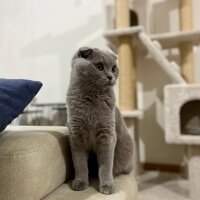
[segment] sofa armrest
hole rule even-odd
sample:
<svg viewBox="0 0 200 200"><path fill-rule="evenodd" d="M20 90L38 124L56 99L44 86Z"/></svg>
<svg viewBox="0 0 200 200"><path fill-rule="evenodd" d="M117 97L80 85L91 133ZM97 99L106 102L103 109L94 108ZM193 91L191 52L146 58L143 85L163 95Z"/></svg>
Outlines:
<svg viewBox="0 0 200 200"><path fill-rule="evenodd" d="M0 199L9 200L38 200L42 198L59 186L70 176L72 167L71 157L69 145L68 130L66 127L35 126L34 126L8 126L0 138Z"/></svg>

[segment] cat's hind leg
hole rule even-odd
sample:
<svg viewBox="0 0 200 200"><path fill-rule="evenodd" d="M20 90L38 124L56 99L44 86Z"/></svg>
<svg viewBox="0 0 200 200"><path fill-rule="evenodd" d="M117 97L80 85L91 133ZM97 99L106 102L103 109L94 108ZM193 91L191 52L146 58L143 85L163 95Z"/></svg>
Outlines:
<svg viewBox="0 0 200 200"><path fill-rule="evenodd" d="M121 174L127 174L131 172L133 168L133 155L134 143L132 137L128 134L118 134L117 137L117 141L115 149L114 159L113 172L114 176Z"/></svg>

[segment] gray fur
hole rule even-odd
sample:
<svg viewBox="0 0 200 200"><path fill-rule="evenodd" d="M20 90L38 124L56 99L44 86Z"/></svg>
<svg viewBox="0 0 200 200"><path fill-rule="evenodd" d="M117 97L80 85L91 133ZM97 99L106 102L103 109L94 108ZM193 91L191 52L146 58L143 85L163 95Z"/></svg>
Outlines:
<svg viewBox="0 0 200 200"><path fill-rule="evenodd" d="M87 188L89 184L88 177L88 160L89 152L93 152L97 155L98 169L98 173L100 182L99 187L100 192L106 194L110 194L114 192L115 188L113 180L113 176L123 173L130 173L133 165L133 139L129 134L123 119L119 110L115 104L115 98L113 88L118 77L118 67L113 68L116 64L116 57L109 52L101 51L101 50L85 47L78 50L72 60L72 67L70 83L67 94L68 116L68 122L70 133L70 143L75 171L75 178L71 187L75 190L83 190ZM112 81L107 77L112 77Z"/></svg>

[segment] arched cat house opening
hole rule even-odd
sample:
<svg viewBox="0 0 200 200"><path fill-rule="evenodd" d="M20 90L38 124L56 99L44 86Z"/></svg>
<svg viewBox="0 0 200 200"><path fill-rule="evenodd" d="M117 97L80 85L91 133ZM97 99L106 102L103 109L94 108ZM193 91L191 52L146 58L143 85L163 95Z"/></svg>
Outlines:
<svg viewBox="0 0 200 200"><path fill-rule="evenodd" d="M140 25L139 24L139 18L137 12L132 9L129 10L130 20L130 25L131 27L136 26ZM116 20L114 17L114 28L116 28Z"/></svg>
<svg viewBox="0 0 200 200"><path fill-rule="evenodd" d="M180 124L181 134L192 135L199 135L200 137L200 99L196 100L192 100L187 102L183 105L182 106L180 110Z"/></svg>
<svg viewBox="0 0 200 200"><path fill-rule="evenodd" d="M136 13L137 12L131 9L130 12L130 24L131 28L133 26L138 26L139 25L139 21L138 14Z"/></svg>

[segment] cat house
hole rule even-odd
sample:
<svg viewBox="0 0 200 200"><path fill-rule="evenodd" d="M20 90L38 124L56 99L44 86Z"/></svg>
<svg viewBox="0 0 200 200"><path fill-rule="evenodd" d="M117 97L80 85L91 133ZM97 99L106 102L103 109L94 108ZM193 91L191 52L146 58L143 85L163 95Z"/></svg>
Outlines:
<svg viewBox="0 0 200 200"><path fill-rule="evenodd" d="M168 143L181 144L185 144L189 145L200 144L200 107L200 85L180 85L169 85L165 87L165 134L165 138Z"/></svg>

